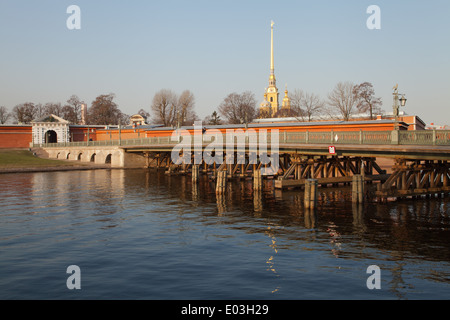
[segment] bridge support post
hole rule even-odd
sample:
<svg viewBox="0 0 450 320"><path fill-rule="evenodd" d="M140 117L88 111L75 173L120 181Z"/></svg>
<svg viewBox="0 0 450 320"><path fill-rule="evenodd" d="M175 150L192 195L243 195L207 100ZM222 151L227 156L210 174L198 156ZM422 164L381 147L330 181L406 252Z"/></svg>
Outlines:
<svg viewBox="0 0 450 320"><path fill-rule="evenodd" d="M199 165L192 165L192 180L193 184L196 184L198 182L199 178Z"/></svg>
<svg viewBox="0 0 450 320"><path fill-rule="evenodd" d="M262 188L262 180L261 171L262 170L258 169L254 171L253 184L254 191L255 190L261 190Z"/></svg>
<svg viewBox="0 0 450 320"><path fill-rule="evenodd" d="M364 199L364 176L362 175L355 175L353 176L352 189L352 202L357 203L363 203Z"/></svg>
<svg viewBox="0 0 450 320"><path fill-rule="evenodd" d="M305 185L304 204L306 209L315 209L317 203L318 189L318 183L317 179L308 179L305 181Z"/></svg>
<svg viewBox="0 0 450 320"><path fill-rule="evenodd" d="M216 194L221 194L225 193L226 187L227 175L227 171L222 170L217 173L216 190Z"/></svg>

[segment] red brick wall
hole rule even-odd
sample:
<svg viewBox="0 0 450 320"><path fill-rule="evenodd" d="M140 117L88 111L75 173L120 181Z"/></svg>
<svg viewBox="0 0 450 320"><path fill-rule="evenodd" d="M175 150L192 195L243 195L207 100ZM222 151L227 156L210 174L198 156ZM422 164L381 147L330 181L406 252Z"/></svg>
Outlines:
<svg viewBox="0 0 450 320"><path fill-rule="evenodd" d="M0 148L26 148L30 147L30 143L32 142L32 129L31 125L0 125Z"/></svg>
<svg viewBox="0 0 450 320"><path fill-rule="evenodd" d="M124 140L126 139L130 139L145 138L146 134L145 129L136 130L136 132L132 129L121 129L120 134L120 138ZM115 129L111 130L101 130L97 131L96 136L96 137L98 141L109 140L119 140L119 131L118 129Z"/></svg>
<svg viewBox="0 0 450 320"><path fill-rule="evenodd" d="M78 142L87 141L87 137L88 127L70 127L70 133L71 141L76 142ZM89 139L93 141L97 140L96 135L96 129L91 127L90 129L89 127Z"/></svg>

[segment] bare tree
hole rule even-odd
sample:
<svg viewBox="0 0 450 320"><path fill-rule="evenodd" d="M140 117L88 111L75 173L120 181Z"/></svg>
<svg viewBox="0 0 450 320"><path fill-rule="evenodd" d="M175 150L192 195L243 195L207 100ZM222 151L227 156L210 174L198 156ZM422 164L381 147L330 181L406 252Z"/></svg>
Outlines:
<svg viewBox="0 0 450 320"><path fill-rule="evenodd" d="M153 114L153 122L161 124L165 126L172 126L174 122L175 117L177 110L177 97L175 93L168 89L163 89L155 94L151 106L151 110Z"/></svg>
<svg viewBox="0 0 450 320"><path fill-rule="evenodd" d="M78 123L81 119L81 106L84 102L80 100L78 96L77 95L73 95L66 101L68 106L70 106L73 110L73 112L70 112L74 118L70 120L70 121L74 123ZM68 120L70 119L65 119Z"/></svg>
<svg viewBox="0 0 450 320"><path fill-rule="evenodd" d="M374 97L375 93L372 84L368 82L364 82L354 86L353 91L354 95L358 98L357 109L361 112L366 112L368 111L370 115L370 119L373 119L373 113L381 113L381 108L382 102L380 97Z"/></svg>
<svg viewBox="0 0 450 320"><path fill-rule="evenodd" d="M78 117L76 112L73 106L66 104L61 108L60 115L62 118L74 124L78 124Z"/></svg>
<svg viewBox="0 0 450 320"><path fill-rule="evenodd" d="M35 119L39 119L45 116L46 114L45 110L45 106L40 103L36 104L35 105L35 113L34 117Z"/></svg>
<svg viewBox="0 0 450 320"><path fill-rule="evenodd" d="M290 94L291 108L296 114L296 118L299 120L304 121L304 113L302 107L304 97L304 93L303 90L297 89L296 89Z"/></svg>
<svg viewBox="0 0 450 320"><path fill-rule="evenodd" d="M11 114L10 114L5 106L0 106L0 124L4 124L8 121L11 116Z"/></svg>
<svg viewBox="0 0 450 320"><path fill-rule="evenodd" d="M59 117L62 117L62 108L61 103L46 103L44 106L44 113L49 114L53 114Z"/></svg>
<svg viewBox="0 0 450 320"><path fill-rule="evenodd" d="M224 116L230 124L237 124L246 122L248 123L252 121L255 117L257 113L256 108L256 100L254 94L248 91L247 91L240 94L234 93L229 94L220 105L218 109L220 114Z"/></svg>
<svg viewBox="0 0 450 320"><path fill-rule="evenodd" d="M115 102L113 102L115 95L111 93L112 94L100 95L93 101L91 106L88 111L88 124L110 125L114 125L119 124L119 122L122 117L122 113Z"/></svg>
<svg viewBox="0 0 450 320"><path fill-rule="evenodd" d="M25 102L27 103L20 104L15 106L12 111L12 115L15 120L19 123L22 123L27 124L34 120L35 119L37 114L38 114L37 109L35 104L30 102Z"/></svg>
<svg viewBox="0 0 450 320"><path fill-rule="evenodd" d="M188 90L184 90L178 99L177 113L176 118L180 125L187 125L185 124L191 125L194 121L198 120L198 116L196 114L194 110L195 104L195 98L192 92Z"/></svg>
<svg viewBox="0 0 450 320"><path fill-rule="evenodd" d="M130 116L124 113L121 113L119 120L119 124L124 125L129 124L130 122Z"/></svg>
<svg viewBox="0 0 450 320"><path fill-rule="evenodd" d="M307 121L309 122L313 120L313 117L320 115L324 108L325 102L321 99L319 95L313 93L305 92L299 89L295 89L291 95L290 95L292 115L301 121Z"/></svg>
<svg viewBox="0 0 450 320"><path fill-rule="evenodd" d="M303 114L303 118L307 120L308 122L312 121L312 118L320 113L323 109L325 104L323 100L317 95L313 93L305 93L302 100L301 101L302 106L301 110Z"/></svg>
<svg viewBox="0 0 450 320"><path fill-rule="evenodd" d="M172 91L168 89L162 89L155 94L151 106L151 111L153 115L153 123L163 124L165 126L191 125L195 121L199 119L194 109L195 105L195 98L192 92L188 90L183 91L179 97Z"/></svg>
<svg viewBox="0 0 450 320"><path fill-rule="evenodd" d="M328 103L330 116L333 116L333 114L338 114L344 121L348 121L351 117L357 110L358 100L353 90L354 86L351 82L339 82L335 87L332 92L328 94Z"/></svg>

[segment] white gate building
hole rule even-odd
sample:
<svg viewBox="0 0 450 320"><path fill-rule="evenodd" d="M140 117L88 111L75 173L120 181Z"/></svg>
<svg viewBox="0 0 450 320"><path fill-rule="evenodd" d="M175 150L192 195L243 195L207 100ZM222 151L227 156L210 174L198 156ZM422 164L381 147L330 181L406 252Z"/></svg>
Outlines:
<svg viewBox="0 0 450 320"><path fill-rule="evenodd" d="M33 144L64 142L70 142L70 133L69 122L55 115L51 114L40 119L32 121L32 138Z"/></svg>

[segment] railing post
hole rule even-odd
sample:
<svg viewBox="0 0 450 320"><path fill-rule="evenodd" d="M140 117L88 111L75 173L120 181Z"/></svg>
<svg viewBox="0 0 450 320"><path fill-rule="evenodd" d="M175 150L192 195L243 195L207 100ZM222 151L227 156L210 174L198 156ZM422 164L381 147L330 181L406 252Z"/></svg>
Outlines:
<svg viewBox="0 0 450 320"><path fill-rule="evenodd" d="M391 144L399 144L399 132L398 130L395 130L391 131Z"/></svg>
<svg viewBox="0 0 450 320"><path fill-rule="evenodd" d="M305 141L306 139L306 144L310 143L309 142L309 132L310 131L306 130L306 137Z"/></svg>
<svg viewBox="0 0 450 320"><path fill-rule="evenodd" d="M436 137L437 139L436 134L436 128L433 128L432 137L432 144L435 145L436 145Z"/></svg>
<svg viewBox="0 0 450 320"><path fill-rule="evenodd" d="M362 129L360 129L359 134L359 143L362 144L363 144L363 136Z"/></svg>

